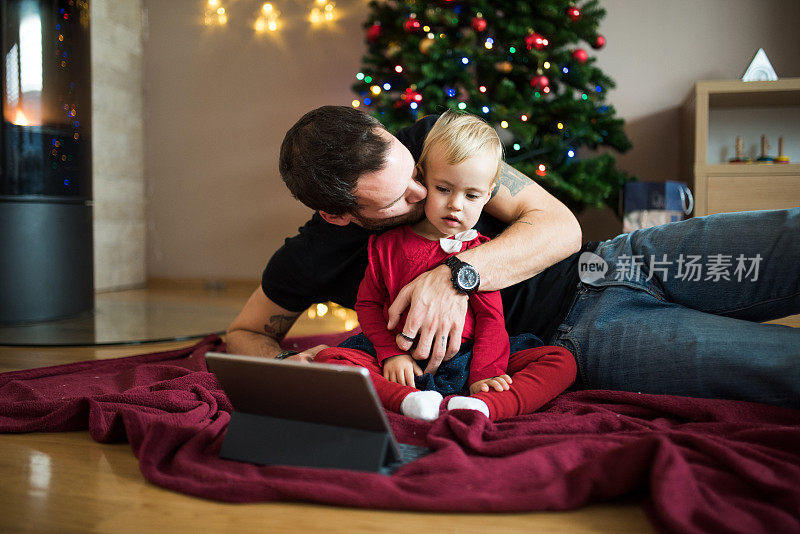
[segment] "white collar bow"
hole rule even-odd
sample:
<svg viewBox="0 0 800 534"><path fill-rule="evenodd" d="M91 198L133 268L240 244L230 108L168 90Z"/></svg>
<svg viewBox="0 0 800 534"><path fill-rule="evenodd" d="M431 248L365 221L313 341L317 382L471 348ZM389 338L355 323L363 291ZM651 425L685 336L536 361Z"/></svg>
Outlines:
<svg viewBox="0 0 800 534"><path fill-rule="evenodd" d="M478 234L475 229L470 229L459 233L450 238L443 238L439 239L440 245L444 252L449 253L454 253L461 252L462 243L476 238Z"/></svg>

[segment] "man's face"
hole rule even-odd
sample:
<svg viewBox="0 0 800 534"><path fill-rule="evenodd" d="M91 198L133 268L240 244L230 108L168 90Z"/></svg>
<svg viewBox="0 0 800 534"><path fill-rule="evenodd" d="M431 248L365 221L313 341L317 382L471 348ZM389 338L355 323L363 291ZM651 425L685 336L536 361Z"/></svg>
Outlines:
<svg viewBox="0 0 800 534"><path fill-rule="evenodd" d="M376 133L390 141L385 167L381 170L363 175L359 178L354 192L359 205L358 211L352 214L353 222L369 229L381 229L419 221L424 215L424 201L427 191L418 180L419 174L412 156L408 149L395 137L385 130L379 129Z"/></svg>

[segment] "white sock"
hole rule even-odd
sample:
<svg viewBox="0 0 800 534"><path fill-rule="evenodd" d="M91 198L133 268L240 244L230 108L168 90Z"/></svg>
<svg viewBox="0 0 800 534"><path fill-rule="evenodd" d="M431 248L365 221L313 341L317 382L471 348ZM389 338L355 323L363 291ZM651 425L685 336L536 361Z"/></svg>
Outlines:
<svg viewBox="0 0 800 534"><path fill-rule="evenodd" d="M450 399L447 406L447 410L460 409L465 409L476 410L482 413L487 417L490 417L488 405L483 401L477 398L460 396L455 396Z"/></svg>
<svg viewBox="0 0 800 534"><path fill-rule="evenodd" d="M409 417L426 421L432 421L439 417L439 409L443 398L441 394L435 391L416 391L407 395L402 402L400 408L401 413Z"/></svg>

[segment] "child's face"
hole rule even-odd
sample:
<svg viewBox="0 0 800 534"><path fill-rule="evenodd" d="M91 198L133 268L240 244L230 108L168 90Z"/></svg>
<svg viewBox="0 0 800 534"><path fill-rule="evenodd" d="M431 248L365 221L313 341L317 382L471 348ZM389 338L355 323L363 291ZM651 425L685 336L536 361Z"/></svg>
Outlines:
<svg viewBox="0 0 800 534"><path fill-rule="evenodd" d="M489 199L498 162L495 155L486 150L456 165L448 165L440 154L440 147L433 147L429 155L424 172L424 184L428 191L424 211L427 219L445 238L472 228L477 222L484 206Z"/></svg>

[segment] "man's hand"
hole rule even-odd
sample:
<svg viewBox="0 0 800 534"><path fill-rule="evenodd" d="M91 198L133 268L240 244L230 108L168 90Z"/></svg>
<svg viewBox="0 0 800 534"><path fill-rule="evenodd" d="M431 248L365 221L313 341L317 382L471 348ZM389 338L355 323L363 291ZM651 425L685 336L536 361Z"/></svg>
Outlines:
<svg viewBox="0 0 800 534"><path fill-rule="evenodd" d="M421 369L410 355L406 354L401 354L386 359L383 363L383 375L387 380L401 384L414 387L415 383L414 377L419 376L423 374Z"/></svg>
<svg viewBox="0 0 800 534"><path fill-rule="evenodd" d="M391 330L396 326L404 309L410 308L402 333L412 338L419 336L416 347L412 353L414 359L421 360L431 358L424 372L434 374L443 360L452 358L459 351L469 297L454 290L450 278L450 269L446 266L440 265L434 269L421 274L402 289L388 310L389 321L387 327ZM404 351L409 351L414 343L398 336L398 348Z"/></svg>
<svg viewBox="0 0 800 534"><path fill-rule="evenodd" d="M497 377L481 380L469 385L469 391L472 396L473 395L479 392L487 392L493 389L499 392L509 390L512 380L510 376L506 374Z"/></svg>
<svg viewBox="0 0 800 534"><path fill-rule="evenodd" d="M329 347L327 345L321 344L294 355L285 358L285 360L289 360L297 362L308 363L312 363L317 353L324 349Z"/></svg>

